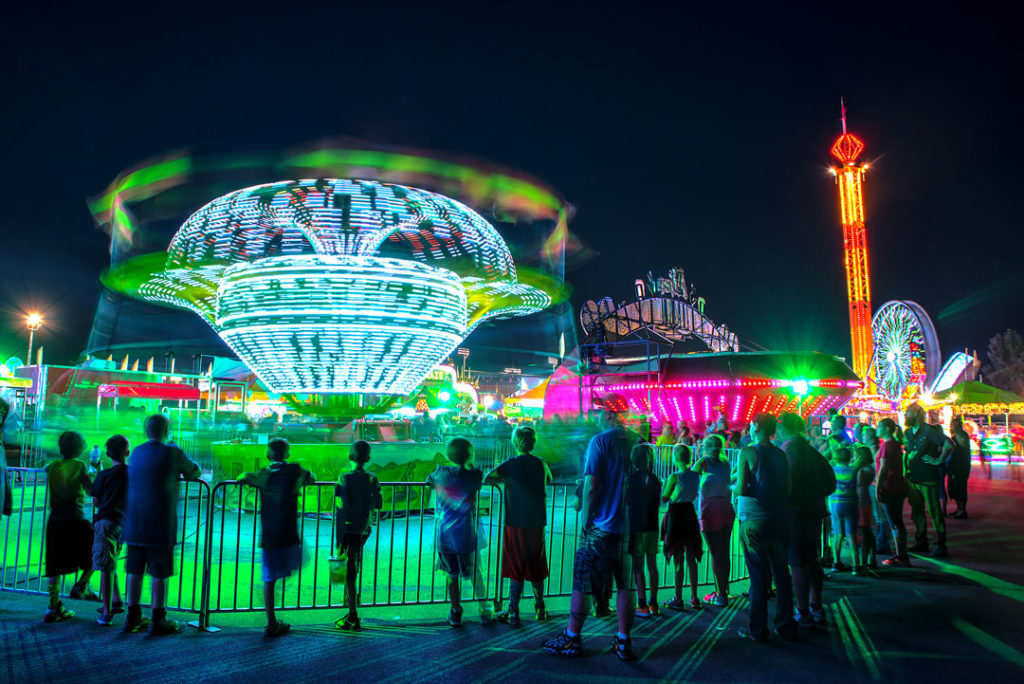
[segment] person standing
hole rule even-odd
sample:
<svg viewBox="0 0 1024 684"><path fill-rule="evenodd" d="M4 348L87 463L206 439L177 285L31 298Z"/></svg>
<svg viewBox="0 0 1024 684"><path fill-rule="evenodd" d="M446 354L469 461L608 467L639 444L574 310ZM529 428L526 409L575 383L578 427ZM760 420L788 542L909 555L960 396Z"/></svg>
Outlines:
<svg viewBox="0 0 1024 684"><path fill-rule="evenodd" d="M106 454L114 465L98 473L93 484L94 512L93 520L94 536L92 551L93 570L101 573L101 614L96 622L102 626L111 626L113 614L124 612L116 569L117 560L121 551L121 529L127 492L127 467L125 463L130 448L128 440L123 435L114 435L105 442Z"/></svg>
<svg viewBox="0 0 1024 684"><path fill-rule="evenodd" d="M964 519L968 518L967 509L968 484L971 468L970 445L969 437L963 426L963 420L961 416L954 416L951 421L951 434L953 446L949 459L947 480L949 496L955 501L956 511L949 516L958 519Z"/></svg>
<svg viewBox="0 0 1024 684"><path fill-rule="evenodd" d="M735 513L732 503L732 467L727 457L723 456L723 441L719 435L709 435L701 444L701 458L692 467L692 471L699 475L699 526L710 555L715 591L703 598L705 602L717 607L728 606L729 579L731 568L729 545L735 519Z"/></svg>
<svg viewBox="0 0 1024 684"><path fill-rule="evenodd" d="M344 631L361 631L361 624L358 614L358 580L362 569L363 551L372 531L374 513L383 508L383 492L377 475L366 468L371 456L371 444L359 439L350 446L349 460L352 464L351 471L341 474L335 487L336 501L336 538L339 556L344 555L346 559L346 601L348 608L348 614L334 623Z"/></svg>
<svg viewBox="0 0 1024 684"><path fill-rule="evenodd" d="M613 651L620 660L634 660L630 634L634 618L630 561L628 550L628 530L626 481L632 470L631 449L638 442L637 435L623 427L627 402L619 395L608 395L603 401L602 420L605 430L590 440L584 458L584 479L581 499L583 528L574 561L573 582L569 624L561 634L543 643L546 652L569 656L578 656L582 654L581 634L588 610L589 597L596 586L601 586L604 575L612 575L618 588L617 603L618 632L612 642Z"/></svg>
<svg viewBox="0 0 1024 684"><path fill-rule="evenodd" d="M777 434L789 462L792 486L790 496L790 540L789 563L792 575L796 607L796 620L799 627L808 628L825 623L825 614L822 603L823 571L821 566L823 521L828 514L825 498L835 490L836 480L828 461L812 446L805 435L805 422L798 414L786 412L779 416Z"/></svg>
<svg viewBox="0 0 1024 684"><path fill-rule="evenodd" d="M941 483L940 468L943 453L948 441L939 427L927 423L924 409L915 402L907 408L904 421L905 425L904 442L906 468L910 483L909 498L912 518L915 528L915 544L909 551L927 554L929 547L926 512L932 520L936 535L936 545L931 555L935 557L947 557L945 521L940 501L939 490Z"/></svg>
<svg viewBox="0 0 1024 684"><path fill-rule="evenodd" d="M872 506L872 516L875 522L874 541L875 554L889 555L893 553L890 542L892 538L892 530L878 500L876 486L873 482L868 488L868 493ZM866 426L861 433L861 444L869 449L873 459L882 445L878 436L876 427ZM873 463L869 463L874 477L875 467Z"/></svg>
<svg viewBox="0 0 1024 684"><path fill-rule="evenodd" d="M738 629L740 636L761 642L767 641L768 596L772 576L775 581L777 596L774 626L778 635L790 640L796 639L796 626L793 615L793 588L788 563L790 540L787 511L791 487L789 462L785 453L770 442L776 431L776 418L768 413L761 413L749 424L753 445L743 449L739 456L737 490L739 497L738 513L740 537L750 579L749 600L750 627Z"/></svg>
<svg viewBox="0 0 1024 684"><path fill-rule="evenodd" d="M878 422L877 431L881 444L876 457L877 474L876 481L876 495L892 531L892 541L895 546L893 556L882 563L889 567L910 567L907 549L907 533L903 518L903 508L910 486L904 475L902 445L896 438L897 426L893 419L885 418Z"/></svg>
<svg viewBox="0 0 1024 684"><path fill-rule="evenodd" d="M173 575L173 552L178 539L177 512L180 479L198 479L202 470L177 447L167 444L169 425L168 418L160 413L146 418L145 431L148 441L132 450L128 465L128 486L121 540L127 546L126 557L128 614L124 627L124 632L140 632L149 622L141 613L141 598L143 575L148 573L152 581L152 623L149 630L152 635L171 634L179 630L179 622L166 618L167 579Z"/></svg>
<svg viewBox="0 0 1024 684"><path fill-rule="evenodd" d="M520 626L519 605L527 580L532 584L535 606L535 616L538 621L547 621L547 613L544 601L544 582L550 574L545 551L546 501L546 488L553 478L547 462L532 454L536 441L536 433L532 427L519 427L513 432L512 443L518 454L499 465L485 476L484 484L505 484L505 519L502 561L502 577L510 580L509 608L497 616L498 621L513 626Z"/></svg>

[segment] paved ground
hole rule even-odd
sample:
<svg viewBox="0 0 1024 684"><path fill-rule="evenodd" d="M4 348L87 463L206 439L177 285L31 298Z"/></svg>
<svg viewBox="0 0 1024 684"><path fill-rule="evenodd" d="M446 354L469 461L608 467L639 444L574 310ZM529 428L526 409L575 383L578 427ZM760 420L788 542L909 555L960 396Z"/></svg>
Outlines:
<svg viewBox="0 0 1024 684"><path fill-rule="evenodd" d="M165 638L123 634L82 619L54 626L41 623L43 597L0 592L0 638L4 657L0 667L0 681L243 681L258 677L266 682L359 679L388 682L525 680L602 682L627 677L647 681L947 681L982 678L987 682L1019 681L1024 672L1024 637L1017 620L1024 596L1024 484L1007 480L973 481L970 521L950 521L950 560L942 564L920 559L911 570L882 571L861 579L839 574L826 584L829 624L795 644L777 641L762 646L737 638L734 627L744 623L744 601L740 598L727 608L672 615L639 623L633 638L639 661L620 664L606 648L615 626L608 620L590 620L585 629L585 658L560 659L539 652L539 641L561 628L567 610L563 599L553 602L557 620L549 624L528 623L516 631L500 625L484 628L471 619L461 631L444 626L444 606L365 610L365 631L352 636L333 629L334 611L289 612L296 633L275 641L264 640L259 615L217 615L213 622L224 629L214 635L192 631ZM70 601L69 605L91 619L95 604Z"/></svg>

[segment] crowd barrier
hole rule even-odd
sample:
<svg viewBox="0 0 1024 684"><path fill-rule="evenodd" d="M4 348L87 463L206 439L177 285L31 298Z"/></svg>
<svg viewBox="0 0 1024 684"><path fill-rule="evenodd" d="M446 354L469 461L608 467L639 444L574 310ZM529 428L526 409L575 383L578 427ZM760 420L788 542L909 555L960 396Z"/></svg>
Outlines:
<svg viewBox="0 0 1024 684"><path fill-rule="evenodd" d="M238 481L222 481L212 488L201 481L182 481L178 515L179 544L176 548L176 573L168 587L167 608L197 615L192 626L209 630L211 615L264 610L259 542L259 491ZM445 577L437 568L435 517L431 489L423 482L382 482L385 506L375 517L372 532L365 547L358 587L360 606L371 607L441 604L448 601ZM12 516L3 518L4 551L0 559L0 589L45 595L45 534L48 506L45 470L10 467L8 471L13 487ZM304 553L301 570L277 584L276 610L343 609L345 588L330 583L327 558L335 553L337 538L334 512L325 512L321 502L334 499L335 482L318 482L306 487L300 501L299 531ZM554 483L548 487L546 506L546 550L551 573L544 590L551 598L571 595L573 562L581 530L575 483ZM465 601L487 601L499 610L508 590L508 582L500 577L504 512L503 489L486 484L476 501L481 582L464 593ZM745 579L745 569L735 527L729 547L732 581ZM699 585L713 586L708 552L698 566ZM673 570L663 557L660 587L662 591L673 588ZM149 582L144 583L143 603L148 602ZM122 587L124 569L122 556L118 564ZM91 501L84 512L91 520Z"/></svg>
<svg viewBox="0 0 1024 684"><path fill-rule="evenodd" d="M11 515L0 518L4 544L0 559L0 589L31 594L47 594L48 582L45 576L45 539L49 510L45 469L7 468L12 495ZM207 556L206 529L210 508L211 489L204 480L180 482L178 513L178 543L175 548L176 574L167 584L167 609L201 616L203 612L203 566ZM125 576L123 552L118 561L118 576L122 587ZM84 508L86 518L92 520L92 500L87 496ZM144 582L143 601L148 603L149 583ZM62 592L71 587L65 576ZM93 585L98 587L98 572L94 576Z"/></svg>

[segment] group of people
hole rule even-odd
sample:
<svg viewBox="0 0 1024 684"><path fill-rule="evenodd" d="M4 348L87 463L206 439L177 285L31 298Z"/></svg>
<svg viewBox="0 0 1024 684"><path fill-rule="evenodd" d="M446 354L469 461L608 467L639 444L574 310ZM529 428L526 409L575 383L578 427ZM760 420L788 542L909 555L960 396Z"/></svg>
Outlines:
<svg viewBox="0 0 1024 684"><path fill-rule="evenodd" d="M591 439L584 454L576 504L582 524L574 560L570 612L566 628L543 644L544 651L564 655L582 654L581 634L594 600L594 615L609 616L614 588L617 631L612 647L619 659L633 659L631 632L634 619L660 615L662 608L679 611L729 605L729 541L736 521L749 576L749 623L739 633L758 642L769 638L768 598L773 586L777 596L773 630L785 639L797 639L798 629L824 622L822 594L825 567L843 571L842 550L848 541L854 575L878 564L875 556L889 554L884 566L909 566L909 552L947 555L944 492L957 504L953 517L965 517L970 462L968 437L955 419L950 438L915 404L907 409L904 431L892 419L857 426L851 440L844 416L834 415L828 437L809 436L803 418L793 413L756 415L742 434L722 436L726 428L711 424L699 444L678 439L671 449L674 471L662 482L654 472L655 447L626 425L623 402L607 401L603 408L603 430ZM172 575L179 479L199 477L199 467L168 441L168 419L156 414L145 421L147 441L131 451L127 439L116 434L105 443L112 465L92 479L80 456L87 445L79 433L65 432L59 439L60 458L47 467L50 508L46 537L46 574L51 584L46 622L64 621L74 615L59 599L59 578L81 571L69 595L101 600L99 624L108 626L125 607L117 587L116 561L124 544L127 574L125 631L170 634L179 628L165 611L166 578ZM425 481L434 494L436 567L446 575L452 628L463 625L462 581L467 579L478 598L486 595L481 574L477 497L485 483L505 487L501 574L511 585L509 607L495 616L490 600L480 600L480 620L521 625L520 604L527 582L533 589L535 619L548 620L543 587L550 571L545 553L546 495L553 474L544 460L532 454L538 437L532 427L522 425L511 436L516 455L486 473L475 467L471 441L455 437L446 446L446 460ZM315 482L313 474L289 460L289 443L275 438L268 443L268 466L240 479L259 489L266 636L277 638L290 630L274 613L275 582L297 571L302 562L297 500L302 487ZM350 448L351 470L339 476L335 493L337 554L344 559L347 613L335 623L343 630L360 630L357 586L363 551L383 502L381 483L368 468L372 445L360 440ZM658 550L674 564L674 596L659 604ZM707 548L715 589L701 600L697 592L697 566ZM142 575L153 577L152 621L141 615ZM902 513L908 501L916 531L914 546L909 547ZM92 524L82 515L85 494L95 500ZM101 573L100 596L88 587L93 569ZM734 464L724 454L733 441L743 445ZM935 548L929 546L928 518L935 532ZM689 598L682 595L688 577Z"/></svg>

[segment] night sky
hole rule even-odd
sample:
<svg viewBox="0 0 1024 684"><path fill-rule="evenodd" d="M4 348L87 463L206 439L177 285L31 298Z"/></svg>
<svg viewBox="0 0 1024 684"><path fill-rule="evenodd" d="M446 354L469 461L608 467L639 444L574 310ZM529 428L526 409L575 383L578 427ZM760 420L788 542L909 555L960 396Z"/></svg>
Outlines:
<svg viewBox="0 0 1024 684"><path fill-rule="evenodd" d="M915 299L931 313L945 354L968 346L983 351L991 334L1021 324L1023 234L1020 227L1022 64L1016 15L971 7L970 16L921 7L904 11L855 3L853 19L822 5L813 13L753 15L734 4L721 12L678 2L676 10L644 10L641 4L477 3L456 10L390 3L344 10L343 3L249 3L234 10L165 13L138 2L127 13L19 4L5 11L1 40L6 98L0 112L3 130L0 355L24 355L23 310L42 309L49 323L41 336L50 361L72 362L85 345L108 253L108 237L96 229L84 202L125 169L145 159L192 144L230 145L237 149L269 150L337 136L467 154L520 169L556 187L577 209L570 229L598 255L568 272L576 308L585 299L628 297L635 277L681 265L708 303L707 313L754 343L773 349L815 349L848 356L849 338L836 186L827 171L830 144L839 133L839 98L846 97L850 129L864 140L873 165L865 185L874 308L891 299Z"/></svg>

